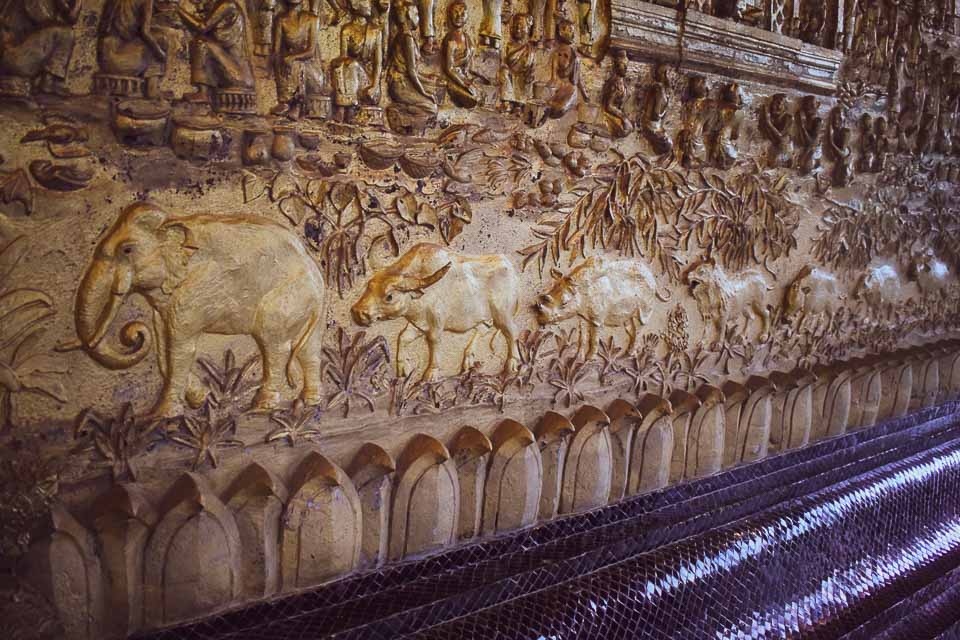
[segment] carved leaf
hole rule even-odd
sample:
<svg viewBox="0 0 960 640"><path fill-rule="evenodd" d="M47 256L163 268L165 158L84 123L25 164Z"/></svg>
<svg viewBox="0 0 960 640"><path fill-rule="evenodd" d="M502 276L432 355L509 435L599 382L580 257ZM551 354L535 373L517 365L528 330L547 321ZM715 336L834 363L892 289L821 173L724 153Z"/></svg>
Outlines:
<svg viewBox="0 0 960 640"><path fill-rule="evenodd" d="M395 199L395 207L401 219L411 224L417 224L418 204L415 195L408 191L406 191Z"/></svg>
<svg viewBox="0 0 960 640"><path fill-rule="evenodd" d="M438 216L437 211L433 206L428 203L422 203L417 212L417 224L435 229L438 227Z"/></svg>
<svg viewBox="0 0 960 640"><path fill-rule="evenodd" d="M302 223L307 214L308 208L302 197L296 194L292 194L280 200L279 209L284 215L294 226L299 227Z"/></svg>
<svg viewBox="0 0 960 640"><path fill-rule="evenodd" d="M298 191L298 186L296 181L293 176L286 172L278 172L271 183L269 192L271 201L278 202Z"/></svg>
<svg viewBox="0 0 960 640"><path fill-rule="evenodd" d="M246 170L243 173L242 183L244 203L249 203L261 197L266 193L268 186L266 181L258 175Z"/></svg>
<svg viewBox="0 0 960 640"><path fill-rule="evenodd" d="M12 173L4 175L0 173L0 202L7 203L20 203L28 215L33 212L34 202L34 195L32 185L26 171L22 169L18 169Z"/></svg>

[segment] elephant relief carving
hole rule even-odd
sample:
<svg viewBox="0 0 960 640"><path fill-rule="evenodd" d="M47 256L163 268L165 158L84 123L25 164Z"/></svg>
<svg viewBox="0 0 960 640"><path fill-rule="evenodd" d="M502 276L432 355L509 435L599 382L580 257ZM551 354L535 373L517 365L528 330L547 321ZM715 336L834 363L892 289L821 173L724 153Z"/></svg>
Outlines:
<svg viewBox="0 0 960 640"><path fill-rule="evenodd" d="M248 335L256 341L263 361L263 379L254 403L257 410L271 410L279 404L286 385L295 385L299 376L303 402L316 405L321 399L321 356L323 329L325 325L324 284L321 272L298 238L282 226L267 219L248 215L197 215L174 217L152 203L138 202L125 209L101 241L79 287L76 299L75 319L79 342L59 347L63 350L81 348L100 364L112 370L126 369L142 361L155 341L159 369L163 377L163 389L151 413L156 416L173 416L181 412L184 400L195 406L203 402L204 390L190 374L197 354L198 341L203 334ZM152 328L139 321L129 322L120 331L121 350L106 339L124 301L132 294L140 294L153 310Z"/></svg>

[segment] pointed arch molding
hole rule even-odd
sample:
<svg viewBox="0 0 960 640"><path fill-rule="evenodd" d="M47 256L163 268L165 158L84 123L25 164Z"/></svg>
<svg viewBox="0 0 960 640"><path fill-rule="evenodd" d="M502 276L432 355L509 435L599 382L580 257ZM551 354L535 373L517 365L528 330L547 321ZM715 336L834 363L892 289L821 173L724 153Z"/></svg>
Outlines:
<svg viewBox="0 0 960 640"><path fill-rule="evenodd" d="M294 590L316 585L334 577L351 571L358 563L362 538L362 513L360 499L352 481L342 469L318 452L310 451L297 466L291 482L291 496L284 511L280 547L282 586L283 591Z"/></svg>
<svg viewBox="0 0 960 640"><path fill-rule="evenodd" d="M518 422L509 419L501 422L494 431L491 440L493 449L490 462L483 508L483 534L489 534L523 528L536 522L540 505L543 470L541 455L534 436L528 429Z"/></svg>
<svg viewBox="0 0 960 640"><path fill-rule="evenodd" d="M609 500L612 482L613 448L610 436L610 419L605 412L591 405L584 405L576 412L571 421L576 430L568 450L563 476L560 510L563 514L584 511L605 505Z"/></svg>
<svg viewBox="0 0 960 640"><path fill-rule="evenodd" d="M462 428L454 437L450 450L456 465L460 491L460 509L457 539L466 540L479 535L483 514L485 490L487 483L487 469L493 447L491 440L474 427L467 426Z"/></svg>
<svg viewBox="0 0 960 640"><path fill-rule="evenodd" d="M232 513L209 488L203 478L193 473L185 473L175 482L162 501L160 511L163 515L148 541L144 563L145 587L144 597L145 623L149 626L158 626L212 612L224 607L240 597L242 590L240 534Z"/></svg>
<svg viewBox="0 0 960 640"><path fill-rule="evenodd" d="M280 568L279 549L281 516L290 494L281 480L259 463L252 463L245 468L229 487L225 495L225 500L235 516L243 550L242 577L244 595L255 598L272 595L280 589Z"/></svg>
<svg viewBox="0 0 960 640"><path fill-rule="evenodd" d="M377 444L365 443L353 458L348 468L348 474L351 478L357 491L361 505L363 530L359 563L361 567L378 566L386 560L388 549L390 514L390 506L393 493L393 484L396 468L396 464L390 454Z"/></svg>
<svg viewBox="0 0 960 640"><path fill-rule="evenodd" d="M417 434L409 441L398 460L397 471L397 481L394 497L390 539L390 559L396 559L421 554L431 550L452 544L456 540L460 508L460 491L455 462L444 445L434 438L425 434Z"/></svg>

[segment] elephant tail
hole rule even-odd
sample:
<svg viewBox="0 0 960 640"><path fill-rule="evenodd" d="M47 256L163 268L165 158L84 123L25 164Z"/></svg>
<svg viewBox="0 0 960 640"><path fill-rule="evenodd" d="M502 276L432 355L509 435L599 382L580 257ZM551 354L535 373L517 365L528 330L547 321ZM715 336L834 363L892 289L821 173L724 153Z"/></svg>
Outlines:
<svg viewBox="0 0 960 640"><path fill-rule="evenodd" d="M305 329L298 339L293 348L286 367L286 375L288 383L291 387L295 386L295 380L293 368L296 361L298 361L298 355L315 330L320 319L320 314L314 313L307 324Z"/></svg>

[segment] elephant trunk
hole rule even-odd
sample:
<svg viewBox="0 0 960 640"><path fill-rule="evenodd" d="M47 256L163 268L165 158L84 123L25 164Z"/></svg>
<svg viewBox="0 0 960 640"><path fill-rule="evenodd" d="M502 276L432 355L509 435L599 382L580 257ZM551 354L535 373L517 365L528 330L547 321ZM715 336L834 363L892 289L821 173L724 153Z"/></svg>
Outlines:
<svg viewBox="0 0 960 640"><path fill-rule="evenodd" d="M95 259L84 278L78 291L76 307L76 329L83 347L92 357L105 367L116 370L132 367L144 359L150 349L150 332L142 322L130 322L120 330L120 343L129 350L121 351L111 345L104 339L131 285L131 275L128 269L122 269L102 259Z"/></svg>

